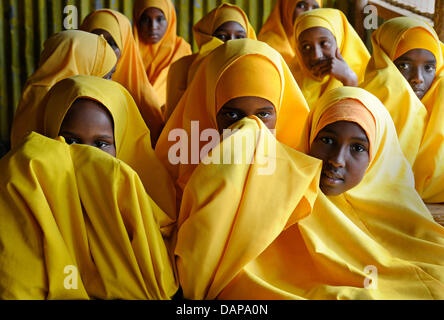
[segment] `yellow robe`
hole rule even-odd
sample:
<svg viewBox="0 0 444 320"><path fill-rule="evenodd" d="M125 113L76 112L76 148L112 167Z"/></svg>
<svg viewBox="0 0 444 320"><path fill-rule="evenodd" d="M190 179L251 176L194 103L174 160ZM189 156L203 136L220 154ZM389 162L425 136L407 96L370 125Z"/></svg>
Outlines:
<svg viewBox="0 0 444 320"><path fill-rule="evenodd" d="M59 300L98 299L170 299L178 289L174 268L168 248L165 244L156 217L162 212L146 192L138 176L129 166L104 152L89 146L71 145L32 132L11 152L0 161L0 170L5 173L0 176L0 218L3 226L0 231L0 299L55 299Z"/></svg>

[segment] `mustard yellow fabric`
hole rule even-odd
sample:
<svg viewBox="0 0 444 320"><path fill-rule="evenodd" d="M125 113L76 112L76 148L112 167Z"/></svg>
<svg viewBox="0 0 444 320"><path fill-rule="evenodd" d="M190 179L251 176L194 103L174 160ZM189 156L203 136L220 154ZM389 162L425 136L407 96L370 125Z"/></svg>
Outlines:
<svg viewBox="0 0 444 320"><path fill-rule="evenodd" d="M394 122L402 149L413 168L415 174L416 188L424 201L432 203L444 202L444 188L442 183L444 176L444 114L443 106L444 90L444 68L443 57L444 47L433 28L424 22L409 17L400 17L389 20L378 28L372 35L373 53L365 75L365 80L360 86L379 98L388 110ZM410 85L398 70L393 61L397 55L405 53L413 48L414 43L417 43L415 48L428 50L434 54L437 61L436 75L431 87L424 97L420 101L413 91ZM410 41L407 37L411 37Z"/></svg>
<svg viewBox="0 0 444 320"><path fill-rule="evenodd" d="M284 229L289 228L310 213L318 191L321 162L277 141L271 133L259 119L254 117L241 119L231 127L236 132L225 139L213 149L209 156L219 155L231 159L237 154L244 156L245 161L239 163L209 164L201 163L194 172L185 188L179 218L177 243L175 251L178 274L184 297L188 299L215 299L237 279L238 275L244 273L245 268L260 255ZM275 170L269 175L261 174L261 164L268 161L275 160ZM249 135L255 137L250 143L240 146L235 143L238 138ZM268 152L267 144L273 144L273 153ZM267 272L274 274L273 268L268 268ZM245 299L256 294L252 291Z"/></svg>
<svg viewBox="0 0 444 320"><path fill-rule="evenodd" d="M172 227L177 215L176 210L174 182L163 165L156 156L150 142L150 133L139 112L132 97L126 89L118 83L90 76L76 76L62 81L55 85L48 94L48 101L44 111L44 129L42 133L51 138L56 138L59 134L60 128L65 116L72 105L78 98L88 98L99 102L109 110L114 122L114 138L116 149L116 158L123 161L136 171L150 196L167 215L157 218L162 227L168 230Z"/></svg>
<svg viewBox="0 0 444 320"><path fill-rule="evenodd" d="M267 20L262 27L258 35L258 39L267 43L279 52L284 58L288 64L295 56L295 52L291 42L294 30L294 24L293 17L296 6L299 1L291 0L277 0L276 4L273 10ZM321 8L323 4L323 1L319 0L318 3Z"/></svg>
<svg viewBox="0 0 444 320"><path fill-rule="evenodd" d="M347 18L340 10L328 8L322 8L306 12L297 18L294 25L294 30L293 37L289 40L295 51L295 56L288 64L307 101L310 109L323 94L323 93L343 85L340 81L329 75L326 76L322 79L315 79L304 64L298 48L298 38L301 33L306 30L316 26L328 29L335 37L341 55L357 76L359 84L363 81L365 71L370 55L364 43L348 21Z"/></svg>
<svg viewBox="0 0 444 320"><path fill-rule="evenodd" d="M11 145L15 147L30 131L37 131L41 132L43 121L43 113L44 97L51 87L60 80L79 74L91 75L101 77L106 75L115 67L117 60L116 55L104 38L86 32L74 30L63 31L52 36L45 42L43 51L41 54L39 65L37 69L27 81L17 108L12 125L11 138Z"/></svg>
<svg viewBox="0 0 444 320"><path fill-rule="evenodd" d="M217 38L212 36L217 29L226 22L233 21L238 23L243 27L247 34L247 38L256 40L256 34L254 29L250 23L248 17L240 7L227 3L223 3L211 11L193 26L193 35L199 49L199 52L192 55L183 57L171 65L167 80L167 96L164 116L167 121L187 87L191 81L202 59L223 42Z"/></svg>
<svg viewBox="0 0 444 320"><path fill-rule="evenodd" d="M140 52L145 68L149 80L157 94L161 105L164 106L166 101L166 84L169 68L173 63L184 56L192 54L191 46L181 37L177 36L177 22L175 9L171 0L136 0L134 4L133 17L133 22L134 36ZM164 14L168 23L168 27L165 35L159 42L153 45L146 44L140 40L138 26L138 22L146 9L153 7L160 9Z"/></svg>
<svg viewBox="0 0 444 320"><path fill-rule="evenodd" d="M197 121L199 125L199 135L206 129L217 129L216 116L222 105L216 103L216 89L220 79L226 71L234 67L239 68L237 83L239 90L234 98L241 96L256 96L269 99L261 90L264 84L268 84L269 74L262 71L263 67L257 64L260 63L279 76L280 80L279 84L271 83L273 93L279 93L279 103L275 104L277 116L276 133L277 140L292 147L298 146L304 124L309 110L301 92L284 61L278 52L263 42L249 39L238 39L229 41L221 45L210 53L201 63L193 79L166 125L155 148L156 153L180 188L182 191L197 163L187 163L171 164L169 157L169 151L176 141L169 141L170 132L176 129L185 129L188 154L191 155L191 140L196 138L191 133L192 121ZM196 150L200 151L205 142L201 141Z"/></svg>
<svg viewBox="0 0 444 320"><path fill-rule="evenodd" d="M116 70L111 79L120 83L130 92L136 103L146 124L150 130L153 142L157 141L164 124L161 112L161 104L146 74L144 65L137 46L133 36L131 24L128 18L124 15L116 11L108 9L101 9L93 12L84 19L80 29L89 32L91 32L97 29L102 29L109 32L115 41L121 52L121 56L117 64Z"/></svg>
<svg viewBox="0 0 444 320"><path fill-rule="evenodd" d="M3 226L0 231L0 299L55 299L59 300L98 299L170 299L178 288L171 256L163 240L156 217L161 211L152 199L146 193L143 185L135 172L123 162L93 147L78 145L70 146L63 142L48 138L33 132L0 161L0 218Z"/></svg>
<svg viewBox="0 0 444 320"><path fill-rule="evenodd" d="M308 152L309 142L316 130L320 119L334 104L343 99L355 99L362 103L373 115L376 121L376 139L374 143L374 154L364 177L360 184L341 195L328 197L320 193L315 202L311 214L278 234L270 245L255 259L250 261L231 283L222 290L217 299L401 299L444 299L444 228L434 221L432 216L415 190L413 173L401 150L393 123L386 109L373 95L359 88L340 87L324 95L310 113L303 139L306 152ZM245 227L242 231L244 237L253 243L260 241L261 232ZM253 218L244 225L258 223ZM236 247L237 251L242 251L244 247Z"/></svg>

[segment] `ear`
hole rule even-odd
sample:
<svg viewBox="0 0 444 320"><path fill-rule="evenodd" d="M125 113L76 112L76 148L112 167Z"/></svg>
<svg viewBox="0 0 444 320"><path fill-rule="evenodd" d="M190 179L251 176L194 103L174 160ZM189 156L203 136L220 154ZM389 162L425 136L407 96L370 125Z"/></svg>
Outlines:
<svg viewBox="0 0 444 320"><path fill-rule="evenodd" d="M339 47L338 46L336 50L336 54L335 54L337 59L341 61L345 61L344 60L341 54L340 53Z"/></svg>

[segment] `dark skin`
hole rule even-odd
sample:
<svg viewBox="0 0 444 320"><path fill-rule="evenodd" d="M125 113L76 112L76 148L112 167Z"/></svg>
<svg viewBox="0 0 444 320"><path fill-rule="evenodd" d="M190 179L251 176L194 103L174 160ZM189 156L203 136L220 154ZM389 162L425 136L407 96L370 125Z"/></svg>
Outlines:
<svg viewBox="0 0 444 320"><path fill-rule="evenodd" d="M63 136L68 144L84 144L98 148L106 152L115 157L116 155L116 150L114 138L114 129L113 120L107 109L96 101L81 98L76 100L68 111L60 128L59 136Z"/></svg>
<svg viewBox="0 0 444 320"><path fill-rule="evenodd" d="M323 161L323 165L320 182L320 187L323 193L328 196L337 196L351 189L360 183L369 165L369 151L370 145L365 131L357 124L353 122L343 121L339 121L328 125L320 131L310 147L310 155Z"/></svg>
<svg viewBox="0 0 444 320"><path fill-rule="evenodd" d="M277 117L274 105L269 101L262 98L249 96L247 97L241 97L230 100L221 108L216 117L219 132L222 134L224 128L226 129L236 122L245 117L256 115L269 129L275 129Z"/></svg>
<svg viewBox="0 0 444 320"><path fill-rule="evenodd" d="M96 29L91 32L91 33L99 35L102 35L114 51L116 55L117 59L118 62L121 56L121 52L114 39L108 31L101 29ZM116 71L117 63L114 67L111 71L111 72L104 76L103 78L107 80L111 80L112 76L115 72Z"/></svg>
<svg viewBox="0 0 444 320"><path fill-rule="evenodd" d="M242 39L247 37L247 34L244 28L238 23L234 21L228 21L219 26L213 34L213 36L219 39L224 42L226 42L229 40Z"/></svg>
<svg viewBox="0 0 444 320"><path fill-rule="evenodd" d="M315 9L319 8L319 5L317 1L313 0L304 0L302 1L298 1L295 8L293 16L293 21L295 21L299 16L305 12Z"/></svg>
<svg viewBox="0 0 444 320"><path fill-rule="evenodd" d="M164 36L166 32L168 27L168 23L164 14L160 9L152 7L146 9L139 20L139 35L141 39L144 43L152 45L158 43Z"/></svg>
<svg viewBox="0 0 444 320"><path fill-rule="evenodd" d="M414 49L407 52L396 59L394 63L403 76L409 83L416 95L421 100L430 88L434 80L436 72L436 58L430 51L423 49Z"/></svg>
<svg viewBox="0 0 444 320"><path fill-rule="evenodd" d="M325 76L330 75L343 83L344 86L358 86L358 81L357 76L354 72L348 65L341 55L334 36L329 30L321 27L316 27L305 30L299 35L299 43L298 48L304 64L310 71L314 78L321 79Z"/></svg>

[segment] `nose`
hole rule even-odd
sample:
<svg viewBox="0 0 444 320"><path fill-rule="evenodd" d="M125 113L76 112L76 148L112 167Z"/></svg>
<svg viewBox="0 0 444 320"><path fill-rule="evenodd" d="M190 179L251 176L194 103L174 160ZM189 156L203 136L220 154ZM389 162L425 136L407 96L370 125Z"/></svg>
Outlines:
<svg viewBox="0 0 444 320"><path fill-rule="evenodd" d="M311 58L314 60L319 60L323 57L323 53L321 48L317 45L316 44L313 48L312 52L311 53Z"/></svg>
<svg viewBox="0 0 444 320"><path fill-rule="evenodd" d="M419 67L416 67L412 69L412 75L411 73L410 83L416 85L421 84L424 82L424 78L422 73Z"/></svg>
<svg viewBox="0 0 444 320"><path fill-rule="evenodd" d="M346 163L345 159L346 153L346 148L344 147L338 148L340 147L336 148L335 148L328 158L328 163L332 165L333 167L337 168L341 168L345 167L345 163Z"/></svg>

